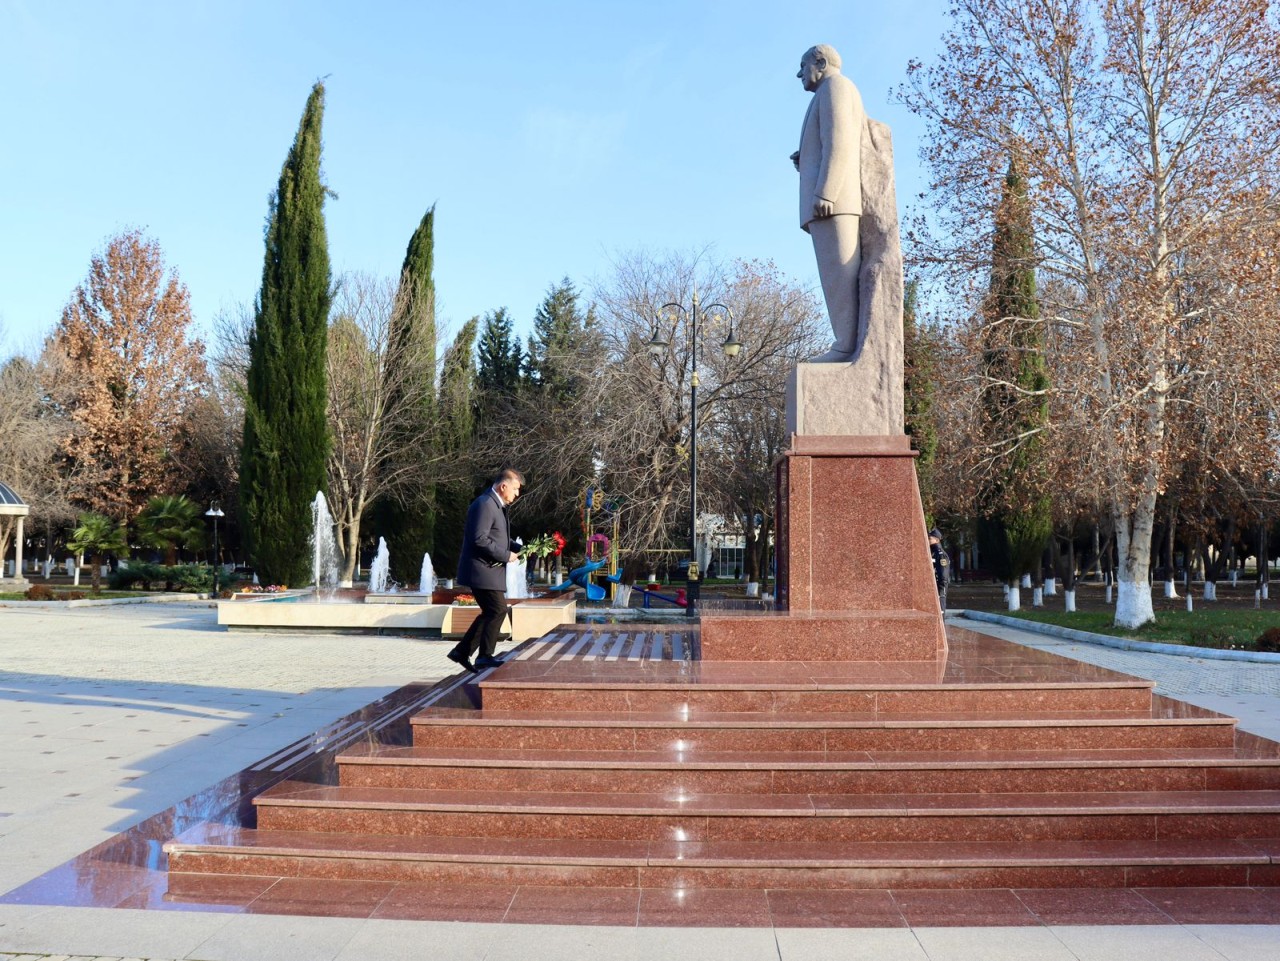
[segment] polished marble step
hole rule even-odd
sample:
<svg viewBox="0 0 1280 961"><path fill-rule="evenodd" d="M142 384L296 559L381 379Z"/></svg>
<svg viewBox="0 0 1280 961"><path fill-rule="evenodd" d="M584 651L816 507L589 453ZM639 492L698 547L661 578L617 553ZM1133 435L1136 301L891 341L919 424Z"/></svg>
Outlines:
<svg viewBox="0 0 1280 961"><path fill-rule="evenodd" d="M924 754L881 752L792 752L568 751L491 748L394 747L338 756L339 782L343 786L467 791L481 785L492 791L645 793L679 789L687 792L786 794L999 793L1014 789L1025 792L1188 791L1280 789L1280 758L1256 758L1235 750L1138 750Z"/></svg>
<svg viewBox="0 0 1280 961"><path fill-rule="evenodd" d="M1136 680L1088 683L1004 684L914 684L890 673L882 680L804 682L759 679L715 680L715 672L694 682L608 680L608 671L557 672L554 678L528 674L526 662L498 668L480 684L482 706L487 710L583 712L656 712L689 709L717 712L802 713L855 713L874 718L932 714L1015 713L1030 717L1075 712L1147 711L1150 707L1153 682Z"/></svg>
<svg viewBox="0 0 1280 961"><path fill-rule="evenodd" d="M1280 791L1011 793L1001 794L702 794L680 792L630 793L455 791L330 787L283 783L257 797L258 827L272 830L452 837L537 837L549 839L750 840L972 841L1235 838L1280 836Z"/></svg>
<svg viewBox="0 0 1280 961"><path fill-rule="evenodd" d="M412 717L414 745L425 747L635 751L759 751L784 752L1082 750L1117 748L1229 748L1234 742L1234 719L1208 712L1191 712L1189 716L1163 716L1159 710L1131 712L1062 712L1034 717L995 714L935 715L881 719L858 714L762 713L724 713L696 710L666 712L508 711L431 708Z"/></svg>
<svg viewBox="0 0 1280 961"><path fill-rule="evenodd" d="M618 840L598 841L513 838L409 838L370 834L327 834L244 829L206 823L165 844L172 883L180 890L184 876L210 875L412 881L472 884L520 884L665 888L814 889L1062 887L1113 888L1167 886L1280 886L1280 839L1204 840L1019 841L1008 843L877 842L825 840L814 842Z"/></svg>

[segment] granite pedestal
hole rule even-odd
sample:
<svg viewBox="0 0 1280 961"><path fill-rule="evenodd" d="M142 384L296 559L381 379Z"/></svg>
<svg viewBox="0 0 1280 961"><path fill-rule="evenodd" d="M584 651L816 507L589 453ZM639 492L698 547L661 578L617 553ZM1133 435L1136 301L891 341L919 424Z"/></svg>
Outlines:
<svg viewBox="0 0 1280 961"><path fill-rule="evenodd" d="M857 436L793 435L792 446L778 465L778 611L772 614L703 612L701 653L704 660L759 660L926 661L945 657L946 638L933 575L913 453L907 435Z"/></svg>

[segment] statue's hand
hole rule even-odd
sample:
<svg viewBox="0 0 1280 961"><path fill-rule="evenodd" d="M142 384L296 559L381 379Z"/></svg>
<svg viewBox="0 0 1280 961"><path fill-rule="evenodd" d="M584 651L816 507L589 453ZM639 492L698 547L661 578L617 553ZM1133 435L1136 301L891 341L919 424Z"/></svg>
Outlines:
<svg viewBox="0 0 1280 961"><path fill-rule="evenodd" d="M824 198L819 197L814 200L813 212L816 218L827 218L833 216L834 212L834 203Z"/></svg>
<svg viewBox="0 0 1280 961"><path fill-rule="evenodd" d="M794 151L790 156L791 161L797 170L799 169L799 159L800 155L799 151Z"/></svg>

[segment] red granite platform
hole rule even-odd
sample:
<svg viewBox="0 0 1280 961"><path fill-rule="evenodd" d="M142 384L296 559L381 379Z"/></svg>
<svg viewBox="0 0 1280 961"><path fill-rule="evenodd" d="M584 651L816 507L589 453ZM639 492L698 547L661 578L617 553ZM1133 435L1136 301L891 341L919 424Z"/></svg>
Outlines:
<svg viewBox="0 0 1280 961"><path fill-rule="evenodd" d="M920 661L946 658L946 635L938 600L910 437L902 436L791 436L791 447L777 464L777 609L762 621L760 613L702 610L701 651L703 661Z"/></svg>
<svg viewBox="0 0 1280 961"><path fill-rule="evenodd" d="M578 628L523 645L509 663L480 677L468 698L415 715L413 746L356 749L340 755L338 785L282 783L257 797L258 829L205 826L168 844L171 893L189 901L265 878L379 886L378 916L483 918L500 903L505 919L563 920L574 893L583 897L578 921L645 916L691 923L716 914L828 923L930 917L944 906L929 898L941 890L994 903L1017 888L1020 918L1033 902L1055 917L1169 917L1143 890L1180 905L1179 891L1205 887L1248 902L1255 916L1279 920L1280 854L1280 745L1235 730L1235 720L1153 694L1152 683L953 628L945 661L741 662L698 660L696 634ZM1118 890L1090 913L1081 906L1098 887ZM450 899L459 884L474 896Z"/></svg>

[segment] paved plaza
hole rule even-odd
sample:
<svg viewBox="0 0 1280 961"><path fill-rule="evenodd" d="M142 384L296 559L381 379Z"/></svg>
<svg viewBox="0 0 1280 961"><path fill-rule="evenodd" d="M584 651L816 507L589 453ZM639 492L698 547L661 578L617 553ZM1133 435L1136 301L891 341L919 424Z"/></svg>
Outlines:
<svg viewBox="0 0 1280 961"><path fill-rule="evenodd" d="M349 635L227 633L216 626L213 608L199 602L70 610L0 608L0 894L14 889L130 826L407 683L439 679L455 672L441 640ZM1280 927L1264 925L1062 926L851 929L578 927L282 916L189 910L140 910L0 904L0 957L203 959L210 961L377 961L381 959L650 959L688 955L706 959L875 959L879 961L1100 961L1123 958L1127 961L1280 961ZM1241 717L1244 729L1280 738L1280 664L1215 661L1113 650L1033 635L1016 629L965 622L964 626L1158 681L1160 692Z"/></svg>

